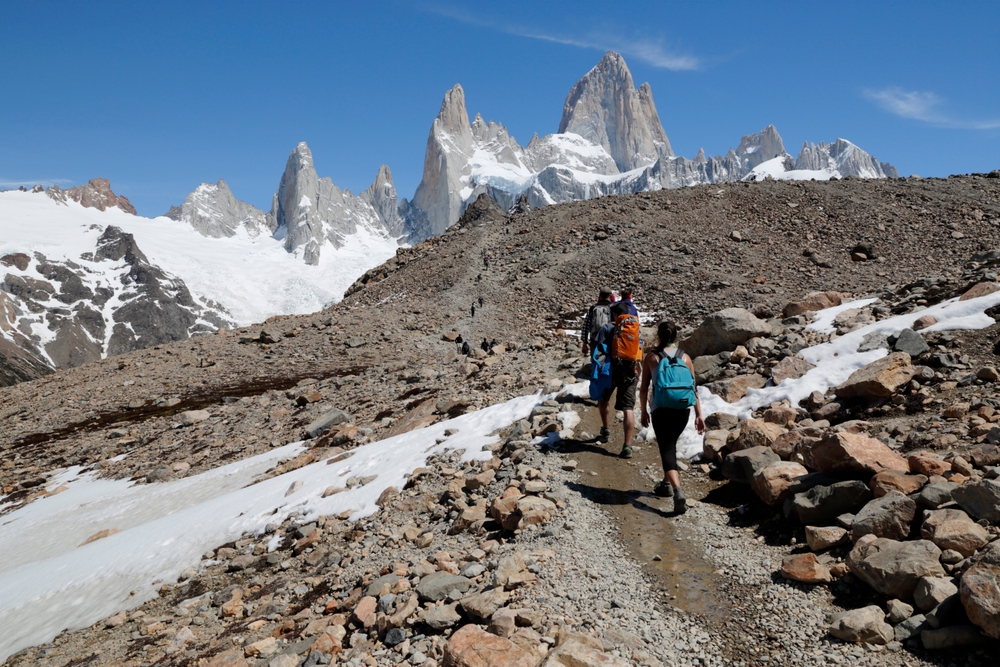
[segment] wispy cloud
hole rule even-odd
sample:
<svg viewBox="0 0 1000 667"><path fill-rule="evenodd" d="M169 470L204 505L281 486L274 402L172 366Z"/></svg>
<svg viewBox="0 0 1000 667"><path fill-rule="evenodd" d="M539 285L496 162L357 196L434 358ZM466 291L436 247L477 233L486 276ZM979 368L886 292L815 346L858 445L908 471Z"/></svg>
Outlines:
<svg viewBox="0 0 1000 667"><path fill-rule="evenodd" d="M907 91L897 87L890 87L880 90L865 90L864 95L886 111L899 116L949 128L961 129L988 130L1000 128L1000 119L969 121L956 118L940 110L944 100L934 93L927 91Z"/></svg>
<svg viewBox="0 0 1000 667"><path fill-rule="evenodd" d="M663 41L649 38L628 38L615 35L593 33L583 36L564 35L531 29L514 24L485 20L454 7L429 7L432 12L464 23L521 37L581 48L604 51L613 50L626 56L634 58L654 67L678 71L698 70L702 65L701 60L694 56L674 53L664 45Z"/></svg>
<svg viewBox="0 0 1000 667"><path fill-rule="evenodd" d="M0 188L4 189L11 188L17 188L22 186L27 187L32 187L35 185L49 186L54 185L64 185L74 183L69 179L42 179L18 181L0 179Z"/></svg>

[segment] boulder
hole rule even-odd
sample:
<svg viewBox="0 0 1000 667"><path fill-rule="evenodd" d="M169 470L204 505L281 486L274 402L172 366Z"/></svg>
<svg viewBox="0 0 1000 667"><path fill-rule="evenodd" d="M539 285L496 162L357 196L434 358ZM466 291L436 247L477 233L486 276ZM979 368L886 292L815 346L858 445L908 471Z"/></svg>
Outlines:
<svg viewBox="0 0 1000 667"><path fill-rule="evenodd" d="M837 306L841 304L841 296L837 291L810 292L802 299L790 302L785 305L782 311L783 317L792 317L803 314L807 312L813 312L827 308Z"/></svg>
<svg viewBox="0 0 1000 667"><path fill-rule="evenodd" d="M703 441L703 453L708 460L719 462L728 450L727 445L728 431L716 429L706 431Z"/></svg>
<svg viewBox="0 0 1000 667"><path fill-rule="evenodd" d="M895 635L892 627L885 622L885 615L881 608L875 605L842 612L832 615L829 632L833 636L843 640L851 642L884 645L893 640Z"/></svg>
<svg viewBox="0 0 1000 667"><path fill-rule="evenodd" d="M959 297L959 301L963 301L991 294L1000 289L1000 285L996 282L980 282L969 289Z"/></svg>
<svg viewBox="0 0 1000 667"><path fill-rule="evenodd" d="M742 483L749 484L757 472L772 463L780 461L777 455L768 447L763 446L740 450L727 455L723 461L721 468L722 474L728 479Z"/></svg>
<svg viewBox="0 0 1000 667"><path fill-rule="evenodd" d="M489 633L473 624L467 624L451 635L444 648L443 667L536 667L537 661L535 657L509 640Z"/></svg>
<svg viewBox="0 0 1000 667"><path fill-rule="evenodd" d="M936 482L923 487L917 495L915 499L919 506L926 509L936 509L942 505L952 501L952 492L960 486L956 483L950 482Z"/></svg>
<svg viewBox="0 0 1000 667"><path fill-rule="evenodd" d="M815 366L798 356L787 356L772 368L771 373L771 377L775 385L779 385L782 381L796 379L804 375Z"/></svg>
<svg viewBox="0 0 1000 667"><path fill-rule="evenodd" d="M1000 541L995 541L976 557L971 567L964 572L960 581L960 599L970 621L982 629L986 634L995 639L1000 639Z"/></svg>
<svg viewBox="0 0 1000 667"><path fill-rule="evenodd" d="M782 502L791 495L791 488L798 479L808 474L808 470L803 466L797 463L786 461L775 461L758 470L751 479L751 487L761 500L770 505L776 505Z"/></svg>
<svg viewBox="0 0 1000 667"><path fill-rule="evenodd" d="M852 533L855 541L865 535L872 535L897 540L904 540L909 534L911 524L915 516L917 507L914 501L898 491L893 490L880 498L873 499L869 502L858 512L852 525Z"/></svg>
<svg viewBox="0 0 1000 667"><path fill-rule="evenodd" d="M739 308L728 308L710 315L685 339L681 342L680 347L693 357L714 354L724 351L731 351L756 336L768 337L772 335L771 326L765 321L759 319L747 310Z"/></svg>
<svg viewBox="0 0 1000 667"><path fill-rule="evenodd" d="M993 444L986 444L973 449L970 453L972 459L972 463L978 468L1000 465L1000 447Z"/></svg>
<svg viewBox="0 0 1000 667"><path fill-rule="evenodd" d="M708 389L714 394L718 396L728 403L732 403L744 398L750 389L755 389L764 387L767 381L763 376L753 373L708 383L703 386Z"/></svg>
<svg viewBox="0 0 1000 667"><path fill-rule="evenodd" d="M629 667L630 662L603 651L601 640L591 637L574 633L565 633L560 636L560 641L555 648L548 655L541 667Z"/></svg>
<svg viewBox="0 0 1000 667"><path fill-rule="evenodd" d="M892 599L887 601L886 607L887 621L891 624L895 625L909 618L913 615L914 609L912 606L900 600Z"/></svg>
<svg viewBox="0 0 1000 667"><path fill-rule="evenodd" d="M862 481L852 480L824 486L816 486L792 497L792 508L801 523L808 525L822 525L832 522L837 516L847 513L854 513L863 507L873 497L870 490Z"/></svg>
<svg viewBox="0 0 1000 667"><path fill-rule="evenodd" d="M917 607L924 611L930 611L958 592L958 588L953 579L946 577L923 577L918 580L914 593L914 601Z"/></svg>
<svg viewBox="0 0 1000 667"><path fill-rule="evenodd" d="M927 621L925 615L921 614L916 614L904 619L895 626L895 637L896 641L902 642L920 634L923 630L932 628Z"/></svg>
<svg viewBox="0 0 1000 667"><path fill-rule="evenodd" d="M730 352L724 351L717 354L711 355L704 355L692 358L693 364L695 371L695 380L699 386L717 379L725 369L730 360Z"/></svg>
<svg viewBox="0 0 1000 667"><path fill-rule="evenodd" d="M929 477L936 476L942 476L946 473L951 471L951 463L929 455L910 455L907 459L909 467L911 473L922 475Z"/></svg>
<svg viewBox="0 0 1000 667"><path fill-rule="evenodd" d="M786 427L793 425L799 413L793 408L785 406L767 408L763 415L763 422L768 423L775 424L782 427Z"/></svg>
<svg viewBox="0 0 1000 667"><path fill-rule="evenodd" d="M946 508L925 512L921 532L922 537L933 542L943 550L955 550L964 557L969 557L988 543L990 534L983 527L976 523L962 510Z"/></svg>
<svg viewBox="0 0 1000 667"><path fill-rule="evenodd" d="M930 349L928 344L924 340L920 334L910 328L905 328L898 334L897 339L893 347L893 351L907 353L911 358L916 357Z"/></svg>
<svg viewBox="0 0 1000 667"><path fill-rule="evenodd" d="M975 482L971 482L955 487L952 492L952 498L967 512L978 519L984 519L993 523L1000 523L1000 480L988 479Z"/></svg>
<svg viewBox="0 0 1000 667"><path fill-rule="evenodd" d="M422 601L428 601L435 602L445 599L450 592L455 591L463 593L469 589L472 583L470 579L442 571L437 571L423 577L416 587L416 591Z"/></svg>
<svg viewBox="0 0 1000 667"><path fill-rule="evenodd" d="M929 540L919 540L906 542L867 536L858 541L846 558L846 563L853 574L878 592L891 597L905 600L911 599L920 577L944 576L945 572L939 561L941 550Z"/></svg>
<svg viewBox="0 0 1000 667"><path fill-rule="evenodd" d="M810 433L815 433L816 429L796 429L785 433L775 438L771 445L772 450L783 460L791 460L794 455L805 451L811 448L820 438L810 435Z"/></svg>
<svg viewBox="0 0 1000 667"><path fill-rule="evenodd" d="M823 527L813 526L806 526L805 530L806 542L810 549L815 552L821 551L843 543L847 540L848 534L847 530L838 526L827 526Z"/></svg>
<svg viewBox="0 0 1000 667"><path fill-rule="evenodd" d="M738 435L733 443L733 451L759 447L765 447L770 448L775 439L787 431L777 424L750 418L745 420L740 423Z"/></svg>
<svg viewBox="0 0 1000 667"><path fill-rule="evenodd" d="M828 583L833 580L829 568L818 560L814 553L806 553L788 556L783 559L780 574L786 579L812 584Z"/></svg>
<svg viewBox="0 0 1000 667"><path fill-rule="evenodd" d="M879 472L870 480L869 485L877 499L892 490L908 495L919 492L928 481L926 475L911 475L899 470L892 469Z"/></svg>
<svg viewBox="0 0 1000 667"><path fill-rule="evenodd" d="M434 606L426 610L419 619L433 629L440 631L454 626L460 622L462 617L457 611L457 603Z"/></svg>
<svg viewBox="0 0 1000 667"><path fill-rule="evenodd" d="M910 356L904 352L895 352L856 371L842 384L834 390L838 398L872 401L888 399L900 388L910 381L916 373L916 369L912 366Z"/></svg>
<svg viewBox="0 0 1000 667"><path fill-rule="evenodd" d="M896 470L908 472L909 468L907 461L880 441L864 434L841 431L829 434L809 449L805 454L805 462L808 467L824 472L861 473L876 474L885 470Z"/></svg>
<svg viewBox="0 0 1000 667"><path fill-rule="evenodd" d="M342 410L334 408L328 411L310 423L304 429L310 438L316 437L327 431L334 426L344 423L349 422L353 420L353 416Z"/></svg>

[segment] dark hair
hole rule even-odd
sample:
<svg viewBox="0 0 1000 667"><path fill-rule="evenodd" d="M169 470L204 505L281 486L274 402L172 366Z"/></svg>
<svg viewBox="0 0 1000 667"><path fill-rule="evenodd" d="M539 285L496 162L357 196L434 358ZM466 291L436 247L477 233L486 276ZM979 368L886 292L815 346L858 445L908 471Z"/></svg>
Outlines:
<svg viewBox="0 0 1000 667"><path fill-rule="evenodd" d="M660 322L657 327L657 334L658 338L657 349L661 350L676 341L677 335L677 327L674 322L665 320Z"/></svg>
<svg viewBox="0 0 1000 667"><path fill-rule="evenodd" d="M625 315L629 314L629 310L627 305L621 302L619 302L611 307L610 312L612 319L616 319L621 315Z"/></svg>
<svg viewBox="0 0 1000 667"><path fill-rule="evenodd" d="M626 288L619 291L620 298L631 298L633 294L633 288Z"/></svg>

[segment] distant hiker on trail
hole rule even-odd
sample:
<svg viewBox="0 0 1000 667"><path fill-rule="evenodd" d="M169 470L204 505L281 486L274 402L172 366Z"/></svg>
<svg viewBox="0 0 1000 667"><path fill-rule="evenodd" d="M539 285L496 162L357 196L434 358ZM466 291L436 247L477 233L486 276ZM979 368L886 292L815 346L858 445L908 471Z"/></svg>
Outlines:
<svg viewBox="0 0 1000 667"><path fill-rule="evenodd" d="M485 337L484 337L481 344L481 348L484 352L488 352L490 348L489 343Z"/></svg>
<svg viewBox="0 0 1000 667"><path fill-rule="evenodd" d="M489 344L490 349L494 348L498 346L499 346L499 342L494 337Z"/></svg>
<svg viewBox="0 0 1000 667"><path fill-rule="evenodd" d="M599 292L599 301L590 308L584 319L583 327L581 331L581 352L585 355L589 354L593 348L596 337L604 325L611 321L610 312L612 291L608 288L601 288Z"/></svg>
<svg viewBox="0 0 1000 667"><path fill-rule="evenodd" d="M477 274L476 281L477 283L482 281L482 274L480 273L481 274Z"/></svg>
<svg viewBox="0 0 1000 667"><path fill-rule="evenodd" d="M695 427L700 435L706 431L695 386L693 362L689 356L676 346L677 328L673 322L661 321L657 330L658 341L656 347L646 355L642 363L642 383L640 393L641 413L641 423L644 428L652 423L659 449L665 477L654 488L654 494L663 497L674 496L674 511L680 513L686 511L686 498L681 488L677 465L676 442L688 423L691 406L695 408ZM653 386L652 397L649 390Z"/></svg>
<svg viewBox="0 0 1000 667"><path fill-rule="evenodd" d="M619 302L625 304L628 308L630 314L638 318L638 312L632 301L633 290L629 287L619 291Z"/></svg>
<svg viewBox="0 0 1000 667"><path fill-rule="evenodd" d="M481 296L479 296L478 299L478 303L481 308L484 304L484 298Z"/></svg>
<svg viewBox="0 0 1000 667"><path fill-rule="evenodd" d="M476 308L475 304L474 302L471 306L470 310L471 312L471 317L473 317L474 319Z"/></svg>
<svg viewBox="0 0 1000 667"><path fill-rule="evenodd" d="M471 352L471 348L467 340L462 344L461 353L466 356L469 356Z"/></svg>
<svg viewBox="0 0 1000 667"><path fill-rule="evenodd" d="M621 302L611 307L610 314L613 321L604 325L595 340L596 345L601 346L605 345L611 360L611 386L604 391L598 402L598 407L602 422L600 440L606 443L609 436L610 400L612 393L616 393L615 410L623 411L623 446L619 456L623 458L631 458L633 454L631 445L635 430L635 407L636 391L639 381L641 354L642 349L638 319L629 313L626 305Z"/></svg>

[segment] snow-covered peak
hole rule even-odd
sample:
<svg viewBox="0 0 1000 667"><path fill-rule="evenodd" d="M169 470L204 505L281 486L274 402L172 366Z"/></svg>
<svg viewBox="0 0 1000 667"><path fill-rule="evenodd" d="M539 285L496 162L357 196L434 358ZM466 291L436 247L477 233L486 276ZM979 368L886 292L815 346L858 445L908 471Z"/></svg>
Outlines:
<svg viewBox="0 0 1000 667"><path fill-rule="evenodd" d="M768 125L759 133L746 135L742 137L741 141L735 153L743 163L745 169L752 170L760 164L778 157L783 157L787 155L783 142L774 125Z"/></svg>
<svg viewBox="0 0 1000 667"><path fill-rule="evenodd" d="M273 217L245 202L236 200L225 179L220 179L216 184L202 183L187 197L181 206L172 207L165 216L191 226L205 236L216 238L234 236L242 230L251 237L275 232L276 224Z"/></svg>
<svg viewBox="0 0 1000 667"><path fill-rule="evenodd" d="M863 178L898 178L898 172L891 164L879 162L871 155L851 142L839 137L832 145L821 141L818 145L803 142L796 164L796 169L805 169L834 171L843 176L857 176Z"/></svg>
<svg viewBox="0 0 1000 667"><path fill-rule="evenodd" d="M571 88L565 101L558 133L572 132L603 147L614 159L619 170L624 171L651 164L661 157L673 154L653 103L651 90L647 84L640 92L635 89L631 73L620 54L609 51L600 62Z"/></svg>

